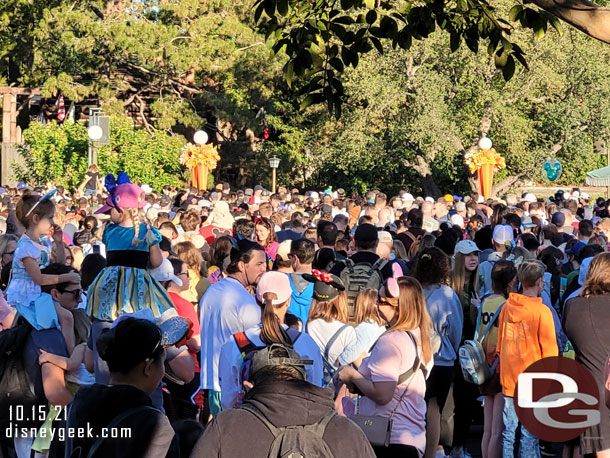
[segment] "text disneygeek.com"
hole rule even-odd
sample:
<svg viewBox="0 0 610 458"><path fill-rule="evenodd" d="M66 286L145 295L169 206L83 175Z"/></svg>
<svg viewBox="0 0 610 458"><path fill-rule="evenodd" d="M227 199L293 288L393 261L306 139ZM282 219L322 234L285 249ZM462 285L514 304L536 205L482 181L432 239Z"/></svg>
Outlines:
<svg viewBox="0 0 610 458"><path fill-rule="evenodd" d="M85 427L71 428L57 428L53 427L47 428L32 428L14 427L10 426L4 430L6 438L36 438L34 437L57 439L64 442L67 438L74 439L83 439L112 438L131 439L131 428L102 428L98 433L94 433L93 429L88 423Z"/></svg>

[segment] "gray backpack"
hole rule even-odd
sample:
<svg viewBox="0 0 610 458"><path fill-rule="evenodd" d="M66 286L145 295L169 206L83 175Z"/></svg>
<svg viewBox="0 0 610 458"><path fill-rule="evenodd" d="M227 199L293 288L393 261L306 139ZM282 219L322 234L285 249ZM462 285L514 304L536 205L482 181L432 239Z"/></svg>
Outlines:
<svg viewBox="0 0 610 458"><path fill-rule="evenodd" d="M335 410L331 410L315 424L309 425L304 425L280 427L274 426L262 413L262 412L250 403L244 403L239 408L248 411L263 423L270 431L275 436L267 455L268 458L335 458L323 437L326 427L336 414Z"/></svg>
<svg viewBox="0 0 610 458"><path fill-rule="evenodd" d="M355 264L351 258L345 259L346 267L340 272L340 278L344 285L347 298L349 316L349 320L353 322L354 316L354 308L355 300L361 290L368 288L379 290L383 283L383 277L381 271L385 266L387 261L381 258L377 260L374 264L364 263L359 263Z"/></svg>

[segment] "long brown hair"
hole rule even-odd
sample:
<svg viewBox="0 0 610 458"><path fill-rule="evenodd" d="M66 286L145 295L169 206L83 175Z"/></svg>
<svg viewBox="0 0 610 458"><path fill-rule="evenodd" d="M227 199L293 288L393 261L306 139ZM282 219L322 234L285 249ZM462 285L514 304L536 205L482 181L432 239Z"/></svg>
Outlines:
<svg viewBox="0 0 610 458"><path fill-rule="evenodd" d="M354 320L356 324L364 322L375 322L380 325L382 325L383 321L379 313L377 305L378 291L374 289L368 288L360 291L355 300L354 309L355 309L354 316Z"/></svg>
<svg viewBox="0 0 610 458"><path fill-rule="evenodd" d="M427 310L423 290L421 285L418 280L412 277L401 277L397 280L399 288L399 294L397 315L394 323L387 331L410 331L420 328L423 359L424 364L430 361L432 357L431 340L431 320Z"/></svg>
<svg viewBox="0 0 610 458"><path fill-rule="evenodd" d="M347 324L348 318L347 298L344 291L341 291L337 297L329 301L319 301L313 298L308 320L311 321L320 318L327 322L332 322L334 319Z"/></svg>
<svg viewBox="0 0 610 458"><path fill-rule="evenodd" d="M266 292L263 297L264 301L261 318L262 325L260 337L263 342L267 345L277 343L291 347L293 342L281 325L275 312L275 309L284 307L289 300L279 304L274 305L273 300L277 299L277 295L272 292Z"/></svg>
<svg viewBox="0 0 610 458"><path fill-rule="evenodd" d="M480 286L479 275L479 266L472 272L468 273L465 268L465 255L460 252L456 253L454 258L455 260L451 275L451 287L455 292L460 300L462 300L463 289L469 274L470 278L468 280L471 291L478 291Z"/></svg>
<svg viewBox="0 0 610 458"><path fill-rule="evenodd" d="M586 278L579 296L587 297L596 296L610 294L610 253L604 252L595 256L591 262L587 274Z"/></svg>
<svg viewBox="0 0 610 458"><path fill-rule="evenodd" d="M174 247L174 251L178 257L180 259L186 263L189 269L195 271L197 275L201 276L202 271L204 270L203 259L201 252L197 249L193 243L188 241L178 243Z"/></svg>

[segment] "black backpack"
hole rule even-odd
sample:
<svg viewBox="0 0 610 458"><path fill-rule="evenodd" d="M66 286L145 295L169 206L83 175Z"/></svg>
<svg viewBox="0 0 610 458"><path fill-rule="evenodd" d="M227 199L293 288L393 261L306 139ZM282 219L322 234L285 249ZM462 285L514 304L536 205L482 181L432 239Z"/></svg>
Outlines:
<svg viewBox="0 0 610 458"><path fill-rule="evenodd" d="M262 412L253 405L246 402L238 408L248 411L264 424L274 436L274 439L267 454L267 458L335 458L328 445L323 438L324 433L328 424L336 415L335 411L331 410L315 424L294 426L276 427L264 416Z"/></svg>
<svg viewBox="0 0 610 458"><path fill-rule="evenodd" d="M342 270L339 276L345 286L345 290L348 306L349 320L353 322L355 309L354 311L355 300L361 290L368 288L379 290L383 283L384 279L381 271L388 262L381 257L374 264L366 263L354 263L353 259L348 258L344 261L346 266Z"/></svg>
<svg viewBox="0 0 610 458"><path fill-rule="evenodd" d="M42 395L37 398L34 393L34 387L26 372L24 362L24 350L33 328L24 318L18 317L12 328L0 331L0 430L4 432L7 428L26 427L30 428L40 426L44 420L43 414L47 407L47 402Z"/></svg>

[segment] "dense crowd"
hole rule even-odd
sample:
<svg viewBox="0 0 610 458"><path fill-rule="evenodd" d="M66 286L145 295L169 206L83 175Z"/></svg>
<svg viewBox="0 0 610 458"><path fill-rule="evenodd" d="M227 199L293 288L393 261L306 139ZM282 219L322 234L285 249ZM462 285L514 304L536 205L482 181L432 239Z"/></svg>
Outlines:
<svg viewBox="0 0 610 458"><path fill-rule="evenodd" d="M470 456L465 445L479 410L483 415L482 456L488 458L554 454L558 445L541 442L518 422L513 399L517 378L532 362L557 354L576 359L592 373L602 394L610 346L610 315L604 310L610 296L609 212L604 198L593 201L576 189L542 199L530 193L489 200L477 195L416 198L406 190L390 198L380 191L349 195L343 189L302 192L281 187L273 194L261 187L235 191L225 182L210 192L166 186L160 190L131 183L126 173L102 181L94 165L75 195L59 186L0 188L0 282L4 294L0 296L0 428L0 456L234 457L296 456L454 458ZM610 412L601 398L601 423L563 446L563 456L610 455ZM479 342L484 362L473 370L466 350ZM103 438L100 430L122 427L130 428L130 438ZM90 427L94 437L69 437L56 431Z"/></svg>

